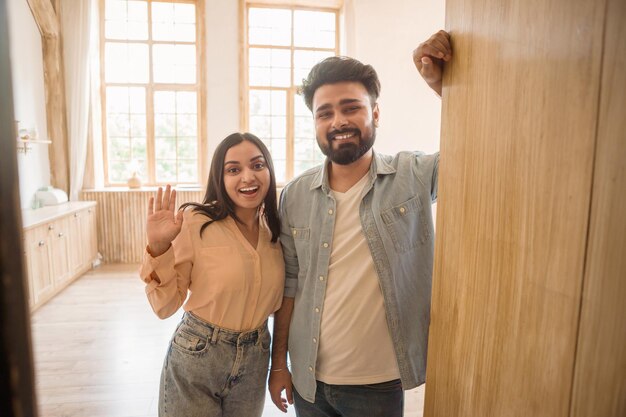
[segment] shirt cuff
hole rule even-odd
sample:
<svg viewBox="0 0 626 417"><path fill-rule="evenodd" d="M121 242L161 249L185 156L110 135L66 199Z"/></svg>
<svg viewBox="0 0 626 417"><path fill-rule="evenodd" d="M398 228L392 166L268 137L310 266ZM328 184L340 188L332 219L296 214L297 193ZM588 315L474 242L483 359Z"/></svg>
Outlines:
<svg viewBox="0 0 626 417"><path fill-rule="evenodd" d="M146 245L146 249L144 253L142 264L140 271L140 277L146 284L150 284L155 282L152 276L152 272L155 272L159 266L166 265L173 265L174 261L174 253L173 248L171 245L166 252L156 257L154 257L150 254L148 245ZM163 275L157 274L163 283Z"/></svg>

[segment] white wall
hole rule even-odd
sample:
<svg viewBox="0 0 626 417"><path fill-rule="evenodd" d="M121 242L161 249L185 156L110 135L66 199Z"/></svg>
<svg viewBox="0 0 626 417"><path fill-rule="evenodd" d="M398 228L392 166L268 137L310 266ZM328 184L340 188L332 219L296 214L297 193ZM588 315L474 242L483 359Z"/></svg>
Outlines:
<svg viewBox="0 0 626 417"><path fill-rule="evenodd" d="M206 57L207 105L207 129L209 154L207 157L209 162L216 147L227 135L240 130L239 85L239 36L238 1L230 0L213 0L205 2L206 41L207 45ZM204 179L199 182L204 185Z"/></svg>
<svg viewBox="0 0 626 417"><path fill-rule="evenodd" d="M347 34L345 41L345 54L372 65L378 73L381 83L381 94L379 100L380 120L375 149L383 153L393 153L403 150L421 150L430 154L439 149L440 122L441 101L423 81L414 66L412 59L412 52L419 44L437 31L444 28L445 18L445 2L438 0L346 0L345 6L346 12L345 22Z"/></svg>
<svg viewBox="0 0 626 417"><path fill-rule="evenodd" d="M13 82L13 94L15 118L20 121L20 127L27 128L36 128L40 139L47 139L46 115L41 36L26 0L8 0L9 31L11 55L11 66ZM22 208L29 208L37 188L50 184L50 168L48 156L48 145L32 145L32 150L26 154L18 153L18 172L20 180L20 203Z"/></svg>

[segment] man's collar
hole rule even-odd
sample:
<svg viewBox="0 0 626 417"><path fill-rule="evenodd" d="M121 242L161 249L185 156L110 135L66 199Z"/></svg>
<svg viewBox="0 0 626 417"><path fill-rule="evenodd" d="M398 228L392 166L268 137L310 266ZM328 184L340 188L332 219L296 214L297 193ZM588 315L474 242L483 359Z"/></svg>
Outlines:
<svg viewBox="0 0 626 417"><path fill-rule="evenodd" d="M372 182L376 177L378 175L386 175L395 173L396 169L385 161L382 156L378 154L372 149L373 155L372 164L368 173ZM328 168L330 161L327 157L322 166L313 179L310 188L311 190L322 187L323 191L328 192L330 190L328 178Z"/></svg>

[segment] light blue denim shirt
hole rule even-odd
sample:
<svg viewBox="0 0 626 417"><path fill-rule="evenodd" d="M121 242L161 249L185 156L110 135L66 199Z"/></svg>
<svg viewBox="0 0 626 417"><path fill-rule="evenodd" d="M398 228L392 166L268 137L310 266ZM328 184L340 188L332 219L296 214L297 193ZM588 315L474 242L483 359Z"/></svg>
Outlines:
<svg viewBox="0 0 626 417"><path fill-rule="evenodd" d="M396 355L403 388L411 389L425 381L427 344L430 310L434 244L434 231L431 206L437 195L438 154L428 155L418 152L402 152L394 156L380 155L375 152L359 210L362 229L370 249L383 295L386 317ZM311 169L290 182L281 193L281 242L283 246L286 276L284 296L295 299L288 344L294 386L305 400L314 402L316 386L315 377L317 346L314 340L319 338L321 315L324 305L336 210L336 204L329 187L327 161L324 165Z"/></svg>

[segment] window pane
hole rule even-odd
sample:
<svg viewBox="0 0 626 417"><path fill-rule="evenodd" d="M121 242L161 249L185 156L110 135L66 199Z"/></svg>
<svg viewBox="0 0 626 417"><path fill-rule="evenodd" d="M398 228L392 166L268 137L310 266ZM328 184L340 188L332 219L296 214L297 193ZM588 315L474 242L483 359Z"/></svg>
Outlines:
<svg viewBox="0 0 626 417"><path fill-rule="evenodd" d="M271 102L270 95L270 91L264 90L250 90L249 95L249 111L250 115L269 115Z"/></svg>
<svg viewBox="0 0 626 417"><path fill-rule="evenodd" d="M147 9L147 1L129 1L107 0L105 4L105 37L111 39L148 40Z"/></svg>
<svg viewBox="0 0 626 417"><path fill-rule="evenodd" d="M197 182L197 178L196 161L195 159L184 159L178 161L178 177L177 182Z"/></svg>
<svg viewBox="0 0 626 417"><path fill-rule="evenodd" d="M140 138L131 138L131 145L132 159L139 163L143 163L147 157L146 146L146 137Z"/></svg>
<svg viewBox="0 0 626 417"><path fill-rule="evenodd" d="M127 137L118 138L120 137L109 137L108 144L108 157L110 160L125 161L130 161L131 157L131 153L130 142Z"/></svg>
<svg viewBox="0 0 626 417"><path fill-rule="evenodd" d="M314 51L296 50L294 53L294 84L301 85L303 80L307 77L312 67L319 62L328 57L335 55L333 51Z"/></svg>
<svg viewBox="0 0 626 417"><path fill-rule="evenodd" d="M166 44L158 44L153 46L153 67L154 81L160 83L196 83L196 50L194 45Z"/></svg>
<svg viewBox="0 0 626 417"><path fill-rule="evenodd" d="M179 4L155 2L152 7L153 37L154 40L168 41L195 42L196 38L196 26L195 5L178 3Z"/></svg>
<svg viewBox="0 0 626 417"><path fill-rule="evenodd" d="M196 115L182 115L178 114L177 117L177 121L176 132L177 136L193 136L193 137L197 136L197 119Z"/></svg>
<svg viewBox="0 0 626 417"><path fill-rule="evenodd" d="M175 136L175 114L165 114L157 113L154 118L155 120L155 136L158 137Z"/></svg>
<svg viewBox="0 0 626 417"><path fill-rule="evenodd" d="M132 114L130 117L130 133L131 137L136 138L141 137L145 138L147 136L146 129L146 115L140 115Z"/></svg>
<svg viewBox="0 0 626 417"><path fill-rule="evenodd" d="M158 183L175 182L176 180L176 160L156 160L156 178Z"/></svg>
<svg viewBox="0 0 626 417"><path fill-rule="evenodd" d="M163 159L170 158L175 155L176 149L176 139L171 137L156 137L155 140L155 154L157 159Z"/></svg>
<svg viewBox="0 0 626 417"><path fill-rule="evenodd" d="M257 136L261 139L268 139L271 137L270 122L270 118L266 116L250 116L249 124L249 128L250 132Z"/></svg>
<svg viewBox="0 0 626 417"><path fill-rule="evenodd" d="M110 161L109 166L109 181L113 183L125 183L130 176L128 172L128 162L124 161Z"/></svg>
<svg viewBox="0 0 626 417"><path fill-rule="evenodd" d="M323 158L319 161L295 161L294 166L294 176L300 175L300 174L309 169L319 165L323 162Z"/></svg>
<svg viewBox="0 0 626 417"><path fill-rule="evenodd" d="M277 138L281 139L286 138L286 117L282 116L272 116L271 119L271 135L272 139Z"/></svg>
<svg viewBox="0 0 626 417"><path fill-rule="evenodd" d="M141 87L128 87L129 97L130 111L131 113L146 114L146 105L145 88Z"/></svg>
<svg viewBox="0 0 626 417"><path fill-rule="evenodd" d="M128 43L115 43L107 42L105 46L105 78L106 82L129 83L146 83L148 80L148 47L146 44Z"/></svg>
<svg viewBox="0 0 626 417"><path fill-rule="evenodd" d="M196 159L198 155L197 143L197 139L194 137L190 138L179 138L177 146L178 150L178 154L179 158L188 159Z"/></svg>
<svg viewBox="0 0 626 417"><path fill-rule="evenodd" d="M256 8L250 8L248 15L248 23L249 43L260 45L273 45L286 46L291 44L291 11L284 9Z"/></svg>
<svg viewBox="0 0 626 417"><path fill-rule="evenodd" d="M286 181L286 161L273 158L275 172L276 180L279 183L285 183Z"/></svg>
<svg viewBox="0 0 626 417"><path fill-rule="evenodd" d="M196 92L176 92L176 109L178 114L186 113L197 114L197 96Z"/></svg>
<svg viewBox="0 0 626 417"><path fill-rule="evenodd" d="M335 48L335 21L336 17L335 13L298 10L294 11L294 45L299 46L323 48Z"/></svg>
<svg viewBox="0 0 626 417"><path fill-rule="evenodd" d="M250 48L249 53L249 80L250 85L263 86L276 86L287 87L291 85L290 71L291 63L291 55L290 50L278 49Z"/></svg>
<svg viewBox="0 0 626 417"><path fill-rule="evenodd" d="M171 91L155 91L154 94L154 109L155 113L175 113L176 109L175 92Z"/></svg>
<svg viewBox="0 0 626 417"><path fill-rule="evenodd" d="M111 137L116 136L120 137L121 136L128 137L130 134L130 122L128 114L108 114L107 117L107 136Z"/></svg>
<svg viewBox="0 0 626 417"><path fill-rule="evenodd" d="M312 113L310 109L306 106L303 96L298 96L294 97L294 114L297 116L307 116L312 119Z"/></svg>
<svg viewBox="0 0 626 417"><path fill-rule="evenodd" d="M107 0L105 3L105 19L108 20L127 21L127 0Z"/></svg>
<svg viewBox="0 0 626 417"><path fill-rule="evenodd" d="M310 140L315 140L315 134L314 125L312 117L300 116L296 116L294 119L294 136L297 138L302 138Z"/></svg>
<svg viewBox="0 0 626 417"><path fill-rule="evenodd" d="M285 91L271 91L271 111L272 115L283 115L283 116L287 114L287 110L286 93Z"/></svg>
<svg viewBox="0 0 626 417"><path fill-rule="evenodd" d="M280 160L285 159L286 157L286 140L284 139L271 139L270 143L272 158L276 158Z"/></svg>
<svg viewBox="0 0 626 417"><path fill-rule="evenodd" d="M127 87L106 87L106 109L107 113L129 113L129 93Z"/></svg>

